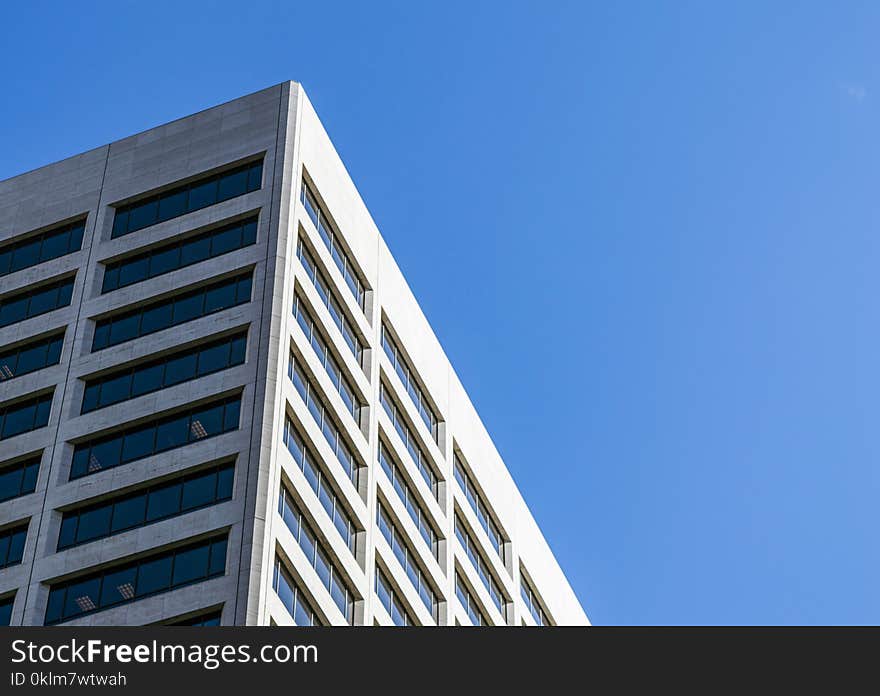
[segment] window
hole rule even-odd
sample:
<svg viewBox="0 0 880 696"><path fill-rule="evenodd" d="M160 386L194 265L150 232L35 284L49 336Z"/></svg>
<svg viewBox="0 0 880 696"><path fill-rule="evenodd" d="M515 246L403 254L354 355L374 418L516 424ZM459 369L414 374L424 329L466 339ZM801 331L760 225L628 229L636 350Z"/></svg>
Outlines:
<svg viewBox="0 0 880 696"><path fill-rule="evenodd" d="M476 543L469 533L462 519L456 513L455 520L455 533L458 539L475 569L480 579L500 613L505 617L505 599L487 564L481 556Z"/></svg>
<svg viewBox="0 0 880 696"><path fill-rule="evenodd" d="M297 255L323 302L329 312L334 323L342 334L343 338L359 365L362 365L363 344L346 316L331 287L323 274L319 269L312 255L300 239L297 244Z"/></svg>
<svg viewBox="0 0 880 696"><path fill-rule="evenodd" d="M423 571L414 554L406 537L396 525L393 519L388 513L380 502L377 507L377 526L391 548L421 600L436 622L439 616L439 605L434 591L427 578L427 573Z"/></svg>
<svg viewBox="0 0 880 696"><path fill-rule="evenodd" d="M231 499L233 489L234 463L226 463L181 476L169 481L157 484L100 502L71 510L63 514L57 548L59 550L106 537Z"/></svg>
<svg viewBox="0 0 880 696"><path fill-rule="evenodd" d="M177 186L158 194L143 196L136 202L116 207L111 237L116 238L156 224L259 189L261 185L262 175L262 160L223 172L198 179L190 183Z"/></svg>
<svg viewBox="0 0 880 696"><path fill-rule="evenodd" d="M376 565L375 572L375 591L381 605L384 607L391 617L393 622L396 626L408 626L417 625L410 615L406 607L402 602L394 590L392 585L380 568Z"/></svg>
<svg viewBox="0 0 880 696"><path fill-rule="evenodd" d="M0 404L0 440L5 439L46 426L48 423L53 395L53 391L39 396L29 398L10 404Z"/></svg>
<svg viewBox="0 0 880 696"><path fill-rule="evenodd" d="M234 335L168 354L164 357L114 371L102 377L86 380L81 409L82 414L226 369L244 363L247 333L243 332Z"/></svg>
<svg viewBox="0 0 880 696"><path fill-rule="evenodd" d="M129 426L115 433L90 439L75 445L70 475L71 480L121 465L145 457L238 429L241 397L240 395L212 402L135 426Z"/></svg>
<svg viewBox="0 0 880 696"><path fill-rule="evenodd" d="M97 321L92 346L93 352L202 317L227 308L249 302L251 298L252 272L250 271L168 298L144 304L133 309L121 311Z"/></svg>
<svg viewBox="0 0 880 696"><path fill-rule="evenodd" d="M330 411L325 405L322 398L309 378L294 361L292 355L289 365L289 376L302 397L310 412L340 464L357 488L358 482L358 464L353 455L350 447L343 438L341 431Z"/></svg>
<svg viewBox="0 0 880 696"><path fill-rule="evenodd" d="M312 608L311 604L291 575L276 556L273 577L273 588L297 626L320 626L324 624L321 619Z"/></svg>
<svg viewBox="0 0 880 696"><path fill-rule="evenodd" d="M200 261L218 256L256 243L257 215L247 219L163 245L106 265L103 278L102 294L151 278L159 276Z"/></svg>
<svg viewBox="0 0 880 696"><path fill-rule="evenodd" d="M545 611L537 593L527 579L522 568L520 570L520 588L521 596L527 608L538 626L548 626L552 625L552 621L549 617L549 613Z"/></svg>
<svg viewBox="0 0 880 696"><path fill-rule="evenodd" d="M472 595L460 574L456 571L456 596L468 615L473 625L479 626L492 625L483 613L478 603Z"/></svg>
<svg viewBox="0 0 880 696"><path fill-rule="evenodd" d="M26 539L29 521L27 521L22 524L0 531L0 569L21 563Z"/></svg>
<svg viewBox="0 0 880 696"><path fill-rule="evenodd" d="M76 617L222 575L225 574L227 539L226 534L148 556L132 562L119 564L63 582L51 584L44 624L49 625L72 619Z"/></svg>
<svg viewBox="0 0 880 696"><path fill-rule="evenodd" d="M200 613L187 618L168 622L164 625L171 626L195 626L200 627L221 626L222 609L218 609L203 613Z"/></svg>
<svg viewBox="0 0 880 696"><path fill-rule="evenodd" d="M380 438L379 449L379 461L381 466L413 521L418 528L421 536L431 550L432 554L436 558L439 552L438 536L430 522L428 516L424 511L420 502L408 484L398 465L394 460L384 442Z"/></svg>
<svg viewBox="0 0 880 696"><path fill-rule="evenodd" d="M365 289L358 272L350 257L341 244L339 236L335 231L335 225L331 222L329 217L318 203L316 198L304 180L301 189L301 200L309 217L315 225L322 240L330 251L335 264L336 264L359 307L364 308Z"/></svg>
<svg viewBox="0 0 880 696"><path fill-rule="evenodd" d="M349 624L353 624L354 616L354 597L333 559L332 555L318 538L292 498L283 486L279 492L278 511L294 538L317 573L334 602L343 614Z"/></svg>
<svg viewBox="0 0 880 696"><path fill-rule="evenodd" d="M421 418L429 430L435 442L439 442L439 420L436 414L419 385L414 372L394 340L383 321L381 337L382 346L396 372L400 378L407 393L418 411Z"/></svg>
<svg viewBox="0 0 880 696"><path fill-rule="evenodd" d="M319 460L306 445L304 440L296 430L289 416L285 421L284 441L289 451L325 510L345 543L354 555L356 548L356 539L357 529L347 511L342 505L338 496L329 482L329 477L325 473Z"/></svg>
<svg viewBox="0 0 880 696"><path fill-rule="evenodd" d="M8 350L0 351L0 382L48 367L59 363L64 335L63 331L50 336L28 341Z"/></svg>
<svg viewBox="0 0 880 696"><path fill-rule="evenodd" d="M72 276L54 282L24 289L7 295L0 300L0 328L70 305L74 281Z"/></svg>
<svg viewBox="0 0 880 696"><path fill-rule="evenodd" d="M0 502L2 502L35 492L40 463L42 454L38 454L13 463L0 465Z"/></svg>
<svg viewBox="0 0 880 696"><path fill-rule="evenodd" d="M65 224L34 235L30 234L15 238L0 246L0 277L80 250L82 243L85 225L85 218L74 222Z"/></svg>
<svg viewBox="0 0 880 696"><path fill-rule="evenodd" d="M380 402L407 450L410 456L435 498L439 496L438 477L429 461L406 421L401 410L394 401L387 386L383 381L380 385Z"/></svg>
<svg viewBox="0 0 880 696"><path fill-rule="evenodd" d="M486 532L494 550L500 559L504 562L504 537L488 508L483 501L457 452L454 456L454 476L465 495L479 522Z"/></svg>
<svg viewBox="0 0 880 696"><path fill-rule="evenodd" d="M329 342L323 335L301 298L297 295L294 301L293 313L299 325L344 403L347 409L352 415L356 423L360 424L360 414L363 407L359 396L352 386L329 347ZM291 362L294 357L291 353Z"/></svg>
<svg viewBox="0 0 880 696"><path fill-rule="evenodd" d="M0 626L10 626L12 614L14 603L15 595L13 595L0 599Z"/></svg>

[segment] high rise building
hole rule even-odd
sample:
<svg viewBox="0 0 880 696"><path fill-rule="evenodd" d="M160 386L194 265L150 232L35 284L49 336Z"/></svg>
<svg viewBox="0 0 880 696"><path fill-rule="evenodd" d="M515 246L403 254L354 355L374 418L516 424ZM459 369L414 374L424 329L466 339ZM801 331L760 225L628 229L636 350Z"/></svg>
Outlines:
<svg viewBox="0 0 880 696"><path fill-rule="evenodd" d="M585 625L587 619L300 85L288 82L0 182L0 623L32 625L241 624Z"/></svg>

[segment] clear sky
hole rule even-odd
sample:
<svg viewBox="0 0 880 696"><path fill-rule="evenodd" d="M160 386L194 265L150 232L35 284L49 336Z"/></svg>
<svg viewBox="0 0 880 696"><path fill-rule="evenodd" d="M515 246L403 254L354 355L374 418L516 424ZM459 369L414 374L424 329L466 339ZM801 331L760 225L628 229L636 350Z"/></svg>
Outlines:
<svg viewBox="0 0 880 696"><path fill-rule="evenodd" d="M880 327L880 163L879 7L876 3L658 2L176 2L7 3L0 19L0 179L290 78L302 82L585 608L594 623L880 623Z"/></svg>

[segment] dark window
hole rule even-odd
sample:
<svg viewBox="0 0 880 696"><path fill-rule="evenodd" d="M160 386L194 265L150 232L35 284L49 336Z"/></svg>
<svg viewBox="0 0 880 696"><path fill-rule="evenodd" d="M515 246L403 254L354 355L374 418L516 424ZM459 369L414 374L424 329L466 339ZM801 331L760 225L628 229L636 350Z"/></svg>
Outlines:
<svg viewBox="0 0 880 696"><path fill-rule="evenodd" d="M0 440L46 426L48 422L49 411L53 396L51 392L40 396L31 398L9 405L0 405Z"/></svg>
<svg viewBox="0 0 880 696"><path fill-rule="evenodd" d="M107 264L105 270L102 291L104 293L173 271L191 264L236 250L255 243L257 216L245 220L229 224L222 227L159 246L149 251L136 254L125 259Z"/></svg>
<svg viewBox="0 0 880 696"><path fill-rule="evenodd" d="M97 321L92 346L92 352L198 318L236 304L242 304L250 300L251 271L234 277L215 282L203 287L185 292L178 296L157 301L132 310L126 310ZM231 302L222 306L217 306L216 300L205 301L206 296L215 298L218 294L227 298L233 293Z"/></svg>
<svg viewBox="0 0 880 696"><path fill-rule="evenodd" d="M0 626L9 626L11 621L12 612L14 604L15 595L1 599L0 600Z"/></svg>
<svg viewBox="0 0 880 696"><path fill-rule="evenodd" d="M28 521L15 527L0 531L0 568L4 568L21 563L23 554L24 546L28 528Z"/></svg>
<svg viewBox="0 0 880 696"><path fill-rule="evenodd" d="M83 577L50 585L45 621L46 625L57 623L112 606L220 575L225 571L226 549L225 537L208 539L89 574Z"/></svg>
<svg viewBox="0 0 880 696"><path fill-rule="evenodd" d="M184 619L171 621L165 624L169 626L198 626L202 627L211 626L218 626L221 624L222 610L218 610L200 614Z"/></svg>
<svg viewBox="0 0 880 696"><path fill-rule="evenodd" d="M0 502L8 500L34 492L41 459L41 454L10 464L0 465Z"/></svg>
<svg viewBox="0 0 880 696"><path fill-rule="evenodd" d="M14 239L0 246L0 276L20 270L80 250L84 231L85 220L80 220L73 223L66 224L36 235L30 235L23 239Z"/></svg>
<svg viewBox="0 0 880 696"><path fill-rule="evenodd" d="M225 200L258 189L262 174L262 161L258 161L200 179L187 184L176 186L162 193L146 196L136 202L116 207L111 237L115 238L214 204L219 201Z"/></svg>
<svg viewBox="0 0 880 696"><path fill-rule="evenodd" d="M75 445L70 475L71 480L126 463L144 457L238 428L238 415L241 396L237 394L207 406L203 406L184 412L162 417L143 425L125 428L116 433L84 441Z"/></svg>
<svg viewBox="0 0 880 696"><path fill-rule="evenodd" d="M0 326L6 326L69 305L71 296L74 279L71 277L34 288L25 289L11 294L0 300Z"/></svg>
<svg viewBox="0 0 880 696"><path fill-rule="evenodd" d="M24 343L15 348L0 351L0 382L59 363L64 332L47 337L41 338Z"/></svg>

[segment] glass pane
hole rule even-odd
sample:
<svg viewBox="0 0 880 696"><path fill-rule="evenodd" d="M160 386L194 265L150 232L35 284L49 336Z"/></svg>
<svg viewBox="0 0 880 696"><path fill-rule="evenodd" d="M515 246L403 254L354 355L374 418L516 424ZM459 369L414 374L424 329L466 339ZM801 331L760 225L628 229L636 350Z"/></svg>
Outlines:
<svg viewBox="0 0 880 696"><path fill-rule="evenodd" d="M163 382L164 365L158 364L159 365L146 366L137 368L132 375L131 384L131 396L133 397L148 393L162 388Z"/></svg>
<svg viewBox="0 0 880 696"><path fill-rule="evenodd" d="M224 411L223 431L225 432L239 428L240 410L240 401L236 400L226 403Z"/></svg>
<svg viewBox="0 0 880 696"><path fill-rule="evenodd" d="M21 488L23 470L19 466L15 466L0 473L0 501L4 501L19 495Z"/></svg>
<svg viewBox="0 0 880 696"><path fill-rule="evenodd" d="M120 287L132 284L143 280L148 277L149 265L149 257L140 257L128 261L119 266L118 273L118 284Z"/></svg>
<svg viewBox="0 0 880 696"><path fill-rule="evenodd" d="M189 424L189 415L183 414L163 422L158 426L157 430L156 447L157 451L162 451L184 445L188 442Z"/></svg>
<svg viewBox="0 0 880 696"><path fill-rule="evenodd" d="M111 527L111 532L115 533L141 525L146 518L147 493L144 493L125 500L118 501L114 506Z"/></svg>
<svg viewBox="0 0 880 696"><path fill-rule="evenodd" d="M40 251L40 259L44 261L50 259L57 258L68 253L69 250L70 230L63 230L63 231L47 234L43 239Z"/></svg>
<svg viewBox="0 0 880 696"><path fill-rule="evenodd" d="M128 229L129 232L144 228L157 222L158 206L156 199L137 205L129 210Z"/></svg>
<svg viewBox="0 0 880 696"><path fill-rule="evenodd" d="M181 215L187 211L187 196L188 192L185 188L184 190L162 196L159 202L158 217L160 221L168 220Z"/></svg>
<svg viewBox="0 0 880 696"><path fill-rule="evenodd" d="M227 538L222 538L211 543L210 560L208 571L208 575L212 576L224 573L226 562Z"/></svg>
<svg viewBox="0 0 880 696"><path fill-rule="evenodd" d="M91 451L86 466L86 471L89 473L116 466L121 462L122 437L114 437L109 439L95 444L91 447Z"/></svg>
<svg viewBox="0 0 880 696"><path fill-rule="evenodd" d="M39 468L40 463L38 459L36 462L30 464L25 467L21 487L21 493L26 494L35 491Z"/></svg>
<svg viewBox="0 0 880 696"><path fill-rule="evenodd" d="M28 308L28 316L31 317L39 315L55 309L58 305L58 286L51 286L38 291L32 294Z"/></svg>
<svg viewBox="0 0 880 696"><path fill-rule="evenodd" d="M241 195L247 192L248 174L248 170L245 169L227 174L221 178L219 183L218 198L221 201Z"/></svg>
<svg viewBox="0 0 880 696"><path fill-rule="evenodd" d="M20 297L13 298L7 298L0 307L0 325L8 325L16 322L21 321L27 317L28 296Z"/></svg>
<svg viewBox="0 0 880 696"><path fill-rule="evenodd" d="M241 247L241 227L237 224L236 226L217 231L212 237L211 248L211 256L217 256L232 251Z"/></svg>
<svg viewBox="0 0 880 696"><path fill-rule="evenodd" d="M32 405L13 407L7 411L3 420L2 438L6 438L14 436L32 429L34 425L34 420L36 412L36 407L33 403Z"/></svg>
<svg viewBox="0 0 880 696"><path fill-rule="evenodd" d="M212 373L223 369L227 367L229 351L229 343L223 341L223 343L206 348L200 351L198 357L198 373L200 376Z"/></svg>
<svg viewBox="0 0 880 696"><path fill-rule="evenodd" d="M255 163L249 168L248 183L248 191L253 191L257 190L261 187L262 171L262 162Z"/></svg>
<svg viewBox="0 0 880 696"><path fill-rule="evenodd" d="M76 533L78 516L74 515L72 516L66 516L63 518L59 534L58 548L64 548L76 543Z"/></svg>
<svg viewBox="0 0 880 696"><path fill-rule="evenodd" d="M189 199L188 208L190 211L199 209L214 204L217 199L217 180L213 180L191 187L189 193Z"/></svg>
<svg viewBox="0 0 880 696"><path fill-rule="evenodd" d="M194 319L202 315L204 302L204 294L201 290L194 293L180 297L174 300L173 319L173 324L180 324Z"/></svg>
<svg viewBox="0 0 880 696"><path fill-rule="evenodd" d="M228 499L232 497L234 477L234 467L230 466L222 469L218 472L217 489L216 495L218 500Z"/></svg>
<svg viewBox="0 0 880 696"><path fill-rule="evenodd" d="M46 357L47 347L45 343L41 343L35 346L19 351L15 374L19 375L39 369L46 365Z"/></svg>
<svg viewBox="0 0 880 696"><path fill-rule="evenodd" d="M143 311L141 323L141 333L146 334L161 330L170 326L172 322L172 316L173 306L171 302L164 302L147 308Z"/></svg>
<svg viewBox="0 0 880 696"><path fill-rule="evenodd" d="M99 402L101 406L106 406L128 399L130 395L131 375L127 373L123 375L106 381L101 384Z"/></svg>
<svg viewBox="0 0 880 696"><path fill-rule="evenodd" d="M110 326L109 343L113 345L130 340L138 336L140 315L138 314L131 315L114 318Z"/></svg>
<svg viewBox="0 0 880 696"><path fill-rule="evenodd" d="M221 310L235 305L236 301L236 284L233 282L228 282L217 286L213 287L208 290L205 302L205 313L209 313Z"/></svg>
<svg viewBox="0 0 880 696"><path fill-rule="evenodd" d="M164 273L170 272L178 267L180 263L180 248L177 244L173 246L153 252L149 261L149 269L148 273L150 277L154 277Z"/></svg>
<svg viewBox="0 0 880 696"><path fill-rule="evenodd" d="M100 604L102 607L111 606L115 604L133 599L135 595L135 585L137 573L137 567L130 567L124 569L110 572L105 575L103 580Z"/></svg>
<svg viewBox="0 0 880 696"><path fill-rule="evenodd" d="M119 268L117 267L107 267L104 275L102 289L104 293L114 290L118 288Z"/></svg>
<svg viewBox="0 0 880 696"><path fill-rule="evenodd" d="M210 473L195 477L184 482L182 488L182 494L181 509L186 510L196 508L207 505L214 502L217 480L216 472L210 472Z"/></svg>
<svg viewBox="0 0 880 696"><path fill-rule="evenodd" d="M161 519L177 514L181 508L180 504L181 486L178 484L172 484L150 491L148 495L146 517L147 521L153 521Z"/></svg>
<svg viewBox="0 0 880 696"><path fill-rule="evenodd" d="M205 236L199 236L184 241L180 250L180 263L185 266L199 262L209 258L210 254L210 238Z"/></svg>
<svg viewBox="0 0 880 696"><path fill-rule="evenodd" d="M154 451L155 429L151 424L126 433L124 437L122 452L122 462L131 461L151 455Z"/></svg>
<svg viewBox="0 0 880 696"><path fill-rule="evenodd" d="M12 272L35 265L40 262L40 238L38 237L30 241L15 248L12 255L12 260L10 270Z"/></svg>
<svg viewBox="0 0 880 696"><path fill-rule="evenodd" d="M100 578L93 578L70 585L67 589L65 602L63 612L63 616L66 618L96 609L98 607L100 586Z"/></svg>
<svg viewBox="0 0 880 696"><path fill-rule="evenodd" d="M208 570L209 552L209 546L203 545L184 551L177 553L175 557L172 584L175 586L204 578L207 574Z"/></svg>
<svg viewBox="0 0 880 696"><path fill-rule="evenodd" d="M209 436L218 434L222 432L223 422L223 407L221 405L199 410L193 413L190 428L190 441L199 440Z"/></svg>
<svg viewBox="0 0 880 696"><path fill-rule="evenodd" d="M46 361L46 365L53 365L59 363L63 344L63 337L56 337L51 340L48 345Z"/></svg>
<svg viewBox="0 0 880 696"><path fill-rule="evenodd" d="M126 233L128 228L128 219L129 215L127 210L116 211L114 218L113 227L111 235L112 237L116 237Z"/></svg>
<svg viewBox="0 0 880 696"><path fill-rule="evenodd" d="M170 585L171 578L172 556L166 556L161 558L140 563L138 570L136 592L137 596L144 596L159 591L167 589Z"/></svg>
<svg viewBox="0 0 880 696"><path fill-rule="evenodd" d="M110 522L112 511L112 506L108 505L104 505L98 508L82 512L79 516L79 524L77 532L77 541L81 543L87 541L109 535L110 529Z"/></svg>
<svg viewBox="0 0 880 696"><path fill-rule="evenodd" d="M242 234L242 245L248 245L256 243L257 225L256 221L249 221L243 225Z"/></svg>
<svg viewBox="0 0 880 696"><path fill-rule="evenodd" d="M195 378L197 374L197 363L198 357L196 353L189 353L171 359L166 363L164 375L164 386L167 387L188 380Z"/></svg>
<svg viewBox="0 0 880 696"><path fill-rule="evenodd" d="M231 365L241 364L244 362L246 353L246 337L240 336L233 339L231 346L230 356L229 360Z"/></svg>

